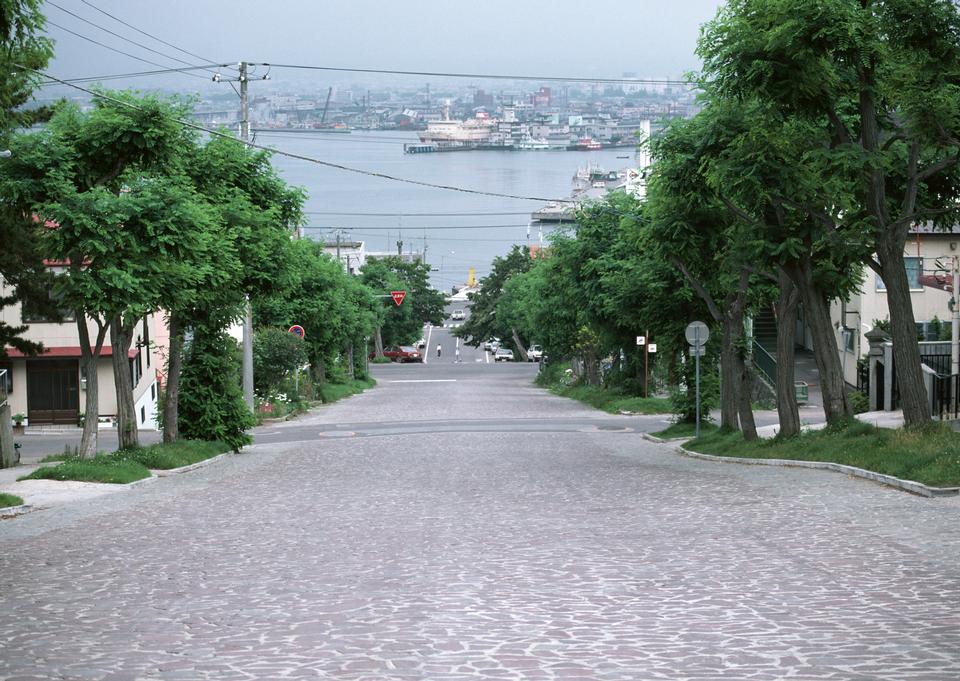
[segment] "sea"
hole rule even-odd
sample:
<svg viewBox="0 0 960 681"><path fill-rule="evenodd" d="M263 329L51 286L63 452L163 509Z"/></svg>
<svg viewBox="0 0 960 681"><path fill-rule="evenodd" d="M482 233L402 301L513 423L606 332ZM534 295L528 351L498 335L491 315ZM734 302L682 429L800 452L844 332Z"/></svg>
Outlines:
<svg viewBox="0 0 960 681"><path fill-rule="evenodd" d="M493 258L507 253L514 244L537 243L555 227L530 225L530 214L551 199L569 199L576 170L591 164L611 172L634 164L634 152L630 148L584 151L464 151L418 154L405 154L403 144L419 142L414 133L354 130L350 133L256 131L254 142L314 160L303 160L275 154L272 163L286 181L307 191L305 235L317 240L336 241L338 231L342 241L364 241L367 252L425 252L425 259L431 266L431 281L436 288L446 290L466 284L470 268L474 268L478 279L489 273ZM434 188L319 165L316 160L408 180L531 198L502 198Z"/></svg>

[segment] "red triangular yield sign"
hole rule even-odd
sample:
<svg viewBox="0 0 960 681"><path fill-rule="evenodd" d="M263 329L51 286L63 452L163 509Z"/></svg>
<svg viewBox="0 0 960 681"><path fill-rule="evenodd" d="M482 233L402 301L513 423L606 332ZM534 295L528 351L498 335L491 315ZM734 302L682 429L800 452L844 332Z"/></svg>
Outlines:
<svg viewBox="0 0 960 681"><path fill-rule="evenodd" d="M394 301L397 306L401 305L405 297L406 291L392 291L391 295Z"/></svg>

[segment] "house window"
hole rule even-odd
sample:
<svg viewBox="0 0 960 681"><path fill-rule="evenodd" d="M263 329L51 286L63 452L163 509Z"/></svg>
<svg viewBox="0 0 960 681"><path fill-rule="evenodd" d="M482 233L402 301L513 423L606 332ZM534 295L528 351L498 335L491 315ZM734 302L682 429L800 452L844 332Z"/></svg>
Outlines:
<svg viewBox="0 0 960 681"><path fill-rule="evenodd" d="M915 291L922 291L923 289L919 279L922 273L923 261L922 257L904 257L904 265L909 285L910 290ZM875 274L876 287L876 291L886 291L886 286L879 274Z"/></svg>
<svg viewBox="0 0 960 681"><path fill-rule="evenodd" d="M129 360L132 379L132 386L135 387L139 382L142 375L142 370L140 360L140 353L134 358Z"/></svg>
<svg viewBox="0 0 960 681"><path fill-rule="evenodd" d="M68 309L60 308L59 313L62 319L56 319L52 312L58 307L51 293L48 293L48 298L40 300L28 298L23 300L21 308L21 314L23 323L27 324L44 323L59 323L75 321L74 311Z"/></svg>
<svg viewBox="0 0 960 681"><path fill-rule="evenodd" d="M145 316L143 319L143 346L146 350L146 365L149 369L151 360L149 328L149 317Z"/></svg>

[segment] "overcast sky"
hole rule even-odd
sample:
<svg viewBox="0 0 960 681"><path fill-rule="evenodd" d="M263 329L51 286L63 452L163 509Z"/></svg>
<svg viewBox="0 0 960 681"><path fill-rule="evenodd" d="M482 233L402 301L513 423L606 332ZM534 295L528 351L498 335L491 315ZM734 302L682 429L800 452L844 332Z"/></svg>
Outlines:
<svg viewBox="0 0 960 681"><path fill-rule="evenodd" d="M244 0L163 0L56 0L56 4L98 25L195 64L200 61L149 39L95 10L94 6L170 43L215 61L234 62L239 60L401 70L600 77L635 72L642 77L676 77L699 65L693 52L700 24L713 17L722 0L620 0L598 4L582 0L484 0L480 2L445 0L431 2L354 0L275 0L271 2ZM56 57L49 70L58 77L71 78L140 71L157 68L93 44L62 30L68 29L165 66L181 65L170 59L141 49L69 15L48 1L44 5L48 20L64 28L48 26L49 35L56 40ZM181 75L171 78L152 77L123 85L207 88L202 80ZM333 79L330 74L273 71L274 86L313 79L319 86Z"/></svg>

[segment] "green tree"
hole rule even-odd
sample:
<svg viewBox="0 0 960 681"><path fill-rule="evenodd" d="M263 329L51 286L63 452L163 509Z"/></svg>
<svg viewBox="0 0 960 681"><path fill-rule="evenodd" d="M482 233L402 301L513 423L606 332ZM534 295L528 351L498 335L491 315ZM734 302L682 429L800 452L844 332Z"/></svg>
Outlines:
<svg viewBox="0 0 960 681"><path fill-rule="evenodd" d="M284 328L262 327L255 332L253 348L255 387L262 396L269 396L279 391L292 372L307 361L307 350L304 340Z"/></svg>
<svg viewBox="0 0 960 681"><path fill-rule="evenodd" d="M506 256L498 256L493 260L490 274L480 280L478 292L469 294L471 305L469 318L455 332L467 343L476 347L491 337L508 338L522 359L526 360L526 345L516 329L509 324L509 320L500 320L496 315L497 305L504 286L511 277L529 270L533 263L528 248L515 244Z"/></svg>
<svg viewBox="0 0 960 681"><path fill-rule="evenodd" d="M134 230L126 230L123 223L132 217L128 208L134 201L123 195L125 189L177 163L177 153L190 143L191 137L176 120L184 112L180 104L151 97L139 98L121 93L96 98L93 110L84 114L75 106L62 107L42 131L24 135L15 140L19 154L4 166L7 182L16 187L16 200L26 213L38 215L45 225L41 246L46 257L62 263L66 274L56 277L54 296L57 302L75 313L81 348L81 370L90 378L97 376L97 364L107 332L117 316L146 305L151 292L143 287L139 269L148 266ZM93 455L97 448L98 381L87 380L84 429L80 449L81 456Z"/></svg>
<svg viewBox="0 0 960 681"><path fill-rule="evenodd" d="M769 103L783 113L797 116L819 127L822 133L810 140L810 150L820 148L823 136L830 140L825 152L835 175L845 179L858 205L848 212L825 211L816 206L803 206L810 219L821 222L830 229L860 231L871 245L872 255L864 261L882 277L887 288L897 379L907 425L922 423L931 417L922 379L908 279L902 257L910 225L931 220L941 225L955 223L960 189L960 96L955 75L960 71L960 12L954 3L935 0L834 0L812 3L805 0L731 0L705 28L697 51L704 61L704 75L721 95Z"/></svg>
<svg viewBox="0 0 960 681"><path fill-rule="evenodd" d="M374 331L375 351L381 357L384 345L411 344L420 334L425 323L441 324L444 316L444 295L429 286L429 265L420 262L408 263L396 255L382 258L368 258L362 270L360 279L375 295L380 296L381 304L376 309L376 327ZM397 307L388 296L392 290L405 290L406 295L402 304Z"/></svg>
<svg viewBox="0 0 960 681"><path fill-rule="evenodd" d="M41 12L39 0L4 0L0 5L0 150L12 149L15 129L31 124L48 113L27 107L42 77L33 70L43 70L54 53L52 42L43 35L45 19ZM38 236L42 226L33 219L29 204L24 204L18 191L10 183L0 179L0 190L5 198L0 207L0 277L10 289L10 294L0 296L0 308L29 299L35 310L38 304L45 305L41 312L49 318L55 318L59 312L56 305L47 305L50 284L47 270L43 265L44 254L38 248L40 241ZM12 346L25 353L32 354L41 350L41 345L23 340L21 335L28 327L21 325L10 325L0 320L0 358L6 358L6 346ZM0 178L4 177L3 167L9 160L0 158Z"/></svg>

